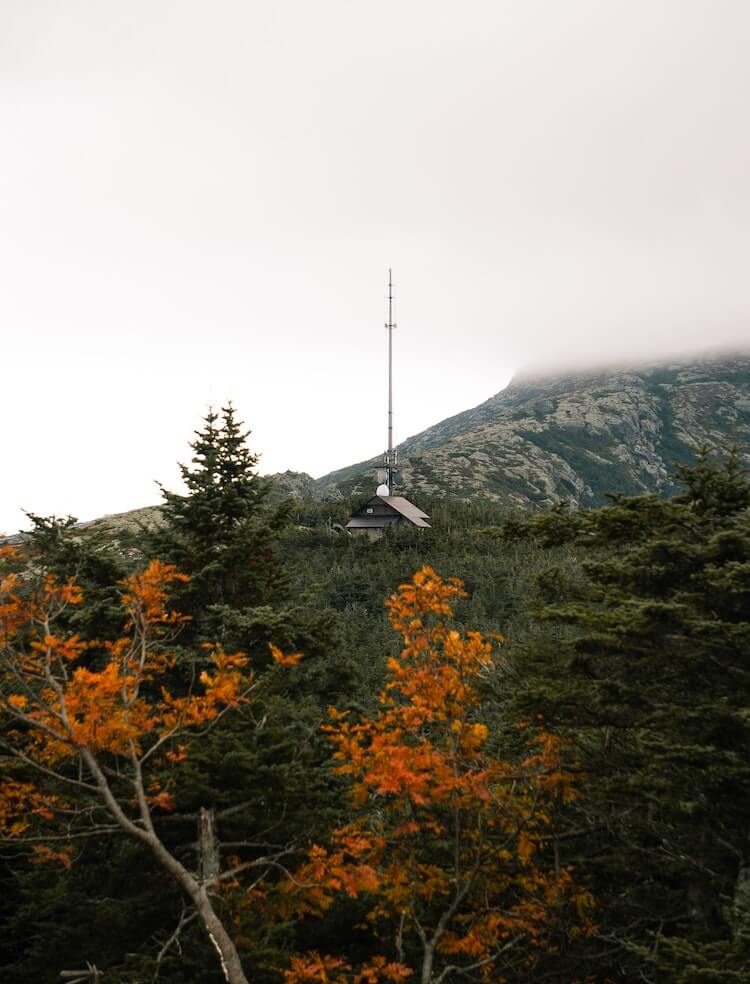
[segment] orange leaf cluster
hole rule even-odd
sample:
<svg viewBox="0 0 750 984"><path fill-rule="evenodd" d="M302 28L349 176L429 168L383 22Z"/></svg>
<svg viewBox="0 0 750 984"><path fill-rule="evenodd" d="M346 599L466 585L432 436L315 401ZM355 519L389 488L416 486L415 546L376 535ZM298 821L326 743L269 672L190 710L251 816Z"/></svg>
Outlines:
<svg viewBox="0 0 750 984"><path fill-rule="evenodd" d="M16 781L8 777L0 785L0 836L9 837L21 836L28 831L34 818L39 817L45 820L52 819L55 808L63 805L56 796L43 793L33 783Z"/></svg>
<svg viewBox="0 0 750 984"><path fill-rule="evenodd" d="M292 957L290 969L285 972L285 984L351 984L379 984L379 982L391 982L397 984L411 976L412 971L401 963L389 962L382 956L377 956L354 973L350 964L342 958L319 954L313 951L299 957Z"/></svg>
<svg viewBox="0 0 750 984"><path fill-rule="evenodd" d="M220 645L207 647L211 667L200 674L200 687L176 694L165 684L176 662L166 646L185 618L168 607L169 588L175 583L188 580L171 565L154 561L144 571L123 581L121 598L125 613L125 635L99 643L86 643L76 635L54 629L55 620L66 606L82 602L81 589L73 582L60 583L50 575L35 581L12 572L0 575L0 713L2 720L17 729L11 733L18 753L29 764L64 778L84 753L103 761L116 759L115 771L140 769L140 761L158 750L161 758L176 763L187 755L187 742L178 740L188 732L214 720L223 712L246 701L253 677L247 670L248 658L242 653L226 653ZM0 830L16 836L28 828L22 818L24 811L38 814L43 799L35 799L35 787L4 782L0 787ZM172 809L171 794L159 788L152 790L150 803L162 809ZM5 550L6 560L19 558Z"/></svg>
<svg viewBox="0 0 750 984"><path fill-rule="evenodd" d="M298 652L286 655L276 646L272 643L269 643L269 648L275 663L281 666L294 666L298 664L303 657L303 654Z"/></svg>
<svg viewBox="0 0 750 984"><path fill-rule="evenodd" d="M303 911L322 913L340 892L372 896L371 921L399 919L416 932L438 932L436 942L440 951L489 964L500 943L520 934L543 946L560 912L577 892L577 916L585 925L590 897L575 888L570 871L549 870L537 862L541 847L549 838L553 805L576 794L570 771L565 769L563 743L540 727L529 731L530 755L519 763L503 762L492 750L489 729L481 718L480 679L494 671L491 643L477 632L461 632L451 624L454 601L466 595L457 579L444 580L426 566L386 602L391 624L403 637L404 647L399 657L390 659L378 715L355 722L333 709L326 730L335 746L339 772L350 777L356 820L332 834L330 849L315 846L296 880L311 886L298 902Z"/></svg>
<svg viewBox="0 0 750 984"><path fill-rule="evenodd" d="M39 844L34 846L32 862L37 864L50 863L57 863L61 864L66 868L70 868L72 864L73 847L69 845L59 850L55 850L46 845Z"/></svg>
<svg viewBox="0 0 750 984"><path fill-rule="evenodd" d="M157 560L151 562L144 571L125 579L122 584L125 590L122 596L123 605L131 612L131 625L140 620L143 624L177 626L188 621L189 617L169 609L167 604L170 585L176 582L185 583L191 580L188 576L178 571L174 565L163 563Z"/></svg>

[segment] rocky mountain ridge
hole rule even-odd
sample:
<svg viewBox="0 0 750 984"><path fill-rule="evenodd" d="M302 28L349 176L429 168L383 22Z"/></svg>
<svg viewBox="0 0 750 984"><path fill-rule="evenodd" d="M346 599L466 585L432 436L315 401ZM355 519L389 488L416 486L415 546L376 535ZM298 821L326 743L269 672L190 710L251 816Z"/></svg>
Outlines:
<svg viewBox="0 0 750 984"><path fill-rule="evenodd" d="M603 502L608 491L636 494L647 491L669 494L674 488L675 465L689 463L702 445L721 449L734 444L750 465L750 353L646 366L568 373L555 376L522 376L513 380L509 386L478 406L447 419L404 441L399 447L400 492L407 495L449 495L467 499L479 496L524 506L549 505L566 499L585 506ZM375 488L379 457L331 473L315 481L316 497L363 494Z"/></svg>
<svg viewBox="0 0 750 984"><path fill-rule="evenodd" d="M750 353L617 369L604 369L544 376L522 375L482 404L445 419L408 439L398 446L400 470L396 492L418 500L420 495L478 498L525 507L546 506L565 500L584 507L604 502L607 492L671 494L676 465L691 463L702 444L723 450L734 444L750 468ZM269 476L272 502L291 497L311 502L374 494L381 456L314 478L305 473L289 471ZM160 521L158 505L83 523L112 532Z"/></svg>

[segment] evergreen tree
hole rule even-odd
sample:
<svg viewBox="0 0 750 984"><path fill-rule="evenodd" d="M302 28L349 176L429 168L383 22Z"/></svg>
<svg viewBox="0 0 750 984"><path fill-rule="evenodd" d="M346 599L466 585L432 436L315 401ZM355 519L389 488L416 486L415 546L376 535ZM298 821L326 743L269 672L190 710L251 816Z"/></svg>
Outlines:
<svg viewBox="0 0 750 984"><path fill-rule="evenodd" d="M83 885L96 883L100 896L109 876L107 867L111 862L80 865L73 876L65 870L53 870L30 863L27 853L14 844L0 846L0 978L20 981L42 981L45 967L51 981L57 971L49 967L50 953L58 954L62 966L75 966L86 952L85 922L73 925L60 918L60 912L71 911L71 904L78 905L86 895ZM56 575L62 583L73 577L86 591L86 603L71 607L60 613L59 623L87 641L112 635L120 628L122 615L116 584L125 574L125 565L122 555L107 536L81 527L74 517L40 516L28 512L31 527L24 535L24 563L19 563L19 572L26 567ZM137 907L132 907L130 923L137 920Z"/></svg>
<svg viewBox="0 0 750 984"><path fill-rule="evenodd" d="M74 578L86 593L86 603L67 612L67 622L83 638L89 640L114 633L121 623L121 612L116 584L128 572L126 559L110 537L98 530L90 530L80 525L75 517L40 516L32 513L26 513L33 526L25 535L24 551L32 564L64 580Z"/></svg>
<svg viewBox="0 0 750 984"><path fill-rule="evenodd" d="M258 455L247 448L248 435L230 403L218 414L210 410L190 446L193 452L190 466L180 465L187 494L181 495L163 489L162 524L147 537L148 555L175 563L191 580L175 597L175 606L192 618L189 629L181 635L187 681L201 669L201 643L219 641L228 649L246 651L257 669L270 659L269 644L304 654L303 666L289 672L260 694L252 713L224 718L204 736L175 789L177 810L172 820L175 838L187 847L195 838L196 817L207 809L217 824L219 851L249 860L273 850L300 848L316 826L326 827L337 797L332 790L337 784L328 770L329 749L318 729L328 704L346 689L350 671L342 657L330 614L318 611L301 590L291 597L278 549L279 535L287 523L288 503L270 504L268 483L257 474ZM242 934L248 965L257 979L263 979L264 967L280 961L279 946L292 944L293 927L270 933L253 916ZM238 919L242 919L241 891L236 901Z"/></svg>
<svg viewBox="0 0 750 984"><path fill-rule="evenodd" d="M515 652L520 678L517 703L575 737L590 794L571 813L565 840L577 863L589 869L600 914L600 946L590 955L595 970L621 981L652 979L683 984L711 981L750 981L750 931L746 889L750 869L750 484L734 453L721 465L704 452L696 467L679 470L684 490L667 502L652 495L613 498L608 507L571 514L561 509L506 528L508 537L532 536L548 545L567 543L583 560L576 569L551 568L539 581L540 633Z"/></svg>
<svg viewBox="0 0 750 984"><path fill-rule="evenodd" d="M243 431L231 402L218 414L209 408L203 426L190 446L193 452L191 466L179 465L187 492L183 495L161 488L163 498L161 526L148 536L148 553L175 564L192 579L177 601L195 620L194 633L204 637L216 634L217 620L211 613L211 606L222 605L235 609L267 603L279 597L283 584L280 562L274 547L275 537L285 518L285 507L270 509L266 504L269 486L257 473L258 456L246 446L249 431Z"/></svg>
<svg viewBox="0 0 750 984"><path fill-rule="evenodd" d="M230 404L219 416L210 411L192 446L192 464L181 467L187 490L184 496L165 491L160 528L142 531L138 542L107 544L70 521L35 519L32 548L37 567L55 571L63 580L76 574L86 587L87 604L71 614L69 628L86 637L107 637L107 621L116 612L117 584L129 566L155 558L174 563L192 578L172 599L174 608L192 617L174 643L178 658L170 684L176 693L188 694L208 661L202 642L222 641L228 651L246 650L257 670L270 660L268 643L305 653L304 666L273 678L253 708L216 722L197 742L173 789L176 808L164 821L165 843L193 871L204 862L197 824L204 810L215 820L218 839L215 846L224 862L230 855L249 861L282 848L302 846L316 825L324 827L337 799L327 765L329 750L318 730L328 702L348 686L329 616L308 606L300 590L290 602L276 545L287 508L268 505L266 482L257 475L257 456L246 447L246 435ZM92 960L113 982L157 979L161 981L218 980L215 955L189 912L177 938L182 902L144 850L114 847L109 851L86 848L69 870L30 866L14 854L0 878L8 887L0 914L6 935L0 946L0 966L17 982L56 980L61 968ZM268 932L254 917L242 935L241 948L255 979L279 979L268 967L283 961L278 948L292 944L294 926ZM73 910L63 919L63 898L75 899L84 921Z"/></svg>

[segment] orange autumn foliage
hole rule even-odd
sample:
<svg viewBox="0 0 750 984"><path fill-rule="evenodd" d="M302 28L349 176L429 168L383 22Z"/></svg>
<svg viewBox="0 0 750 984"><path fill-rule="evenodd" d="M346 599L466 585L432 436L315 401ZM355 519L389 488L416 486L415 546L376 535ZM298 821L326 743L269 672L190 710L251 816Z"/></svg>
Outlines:
<svg viewBox="0 0 750 984"><path fill-rule="evenodd" d="M274 662L281 666L294 666L298 664L304 656L300 652L285 655L279 648L272 643L269 643L269 648Z"/></svg>
<svg viewBox="0 0 750 984"><path fill-rule="evenodd" d="M496 979L499 954L521 942L530 954L535 948L554 949L564 922L573 934L590 932L591 895L576 884L571 868L551 862L547 848L552 835L554 807L579 795L560 740L542 727L524 727L527 752L512 763L499 757L482 714L481 681L495 672L491 643L478 632L460 631L451 624L454 601L466 595L458 579L444 580L426 566L386 602L391 624L404 638L401 656L389 660L387 682L379 697L381 708L375 716L357 720L331 709L327 732L334 745L338 772L351 778L352 821L334 832L327 846L315 845L295 881L307 891L288 887L300 913L322 915L341 893L370 897L369 922L382 937L390 931L398 940L396 951L419 953L423 980L438 960ZM313 953L290 970L288 982L360 980L348 967L328 967Z"/></svg>
<svg viewBox="0 0 750 984"><path fill-rule="evenodd" d="M383 956L377 956L354 974L351 966L345 959L311 952L303 956L292 958L290 967L284 974L285 984L345 984L352 981L356 984L379 984L379 982L393 982L397 984L411 976L411 970L396 962L389 963Z"/></svg>
<svg viewBox="0 0 750 984"><path fill-rule="evenodd" d="M269 862L269 858L238 860L227 870L193 871L162 838L157 812L175 809L176 770L190 753L190 740L212 726L224 713L246 705L275 668L259 678L254 675L243 652L226 652L220 644L206 646L195 668L183 652L179 661L172 643L187 619L169 606L170 587L188 579L171 565L156 561L119 584L124 616L123 632L117 638L86 642L65 628L67 607L83 603L82 591L73 581L63 582L30 568L23 571L21 553L0 547L0 755L4 777L0 782L0 837L31 845L31 861L71 865L75 837L110 836L115 829L142 845L191 902L217 952L225 978L233 984L247 984L238 948L213 903L222 885L237 884L237 875ZM302 656L271 651L279 667L295 665ZM253 881L256 893L265 874Z"/></svg>
<svg viewBox="0 0 750 984"><path fill-rule="evenodd" d="M25 776L23 783L9 777L0 786L0 836L24 836L30 828L30 818L52 819L61 806L59 791L66 783L97 792L96 783L80 781L80 766L93 761L141 783L146 761L151 765L178 764L188 753L187 732L212 722L225 711L245 703L254 681L244 653L226 653L219 644L206 649L212 668L201 673L198 686L176 694L167 684L176 661L168 645L187 618L168 608L169 587L188 579L172 566L155 560L142 572L125 579L120 586L125 619L122 637L91 643L55 627L65 608L82 604L82 590L72 581L62 583L49 574L37 580L12 571L0 575L0 713L4 728L4 750ZM143 792L145 801L165 811L175 807L170 792L152 778ZM5 562L19 560L18 552L3 550ZM28 773L37 768L40 782L28 782ZM60 852L43 852L38 856L61 857Z"/></svg>

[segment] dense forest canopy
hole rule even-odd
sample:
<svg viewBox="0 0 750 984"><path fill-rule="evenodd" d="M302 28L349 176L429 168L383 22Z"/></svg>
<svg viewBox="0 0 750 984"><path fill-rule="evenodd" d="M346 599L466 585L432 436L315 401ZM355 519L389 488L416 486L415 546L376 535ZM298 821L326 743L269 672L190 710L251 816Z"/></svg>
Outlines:
<svg viewBox="0 0 750 984"><path fill-rule="evenodd" d="M231 406L209 414L193 443L182 496L166 491L159 525L118 534L36 515L26 542L3 550L0 584L0 836L0 963L3 979L25 984L58 981L61 970L96 965L106 983L210 981L514 981L666 982L750 981L750 700L750 483L735 454L704 453L693 468L680 468L673 497L615 495L598 509L515 514L498 505L422 499L432 530L395 528L375 543L336 531L352 503L277 500L257 473L257 460Z"/></svg>

